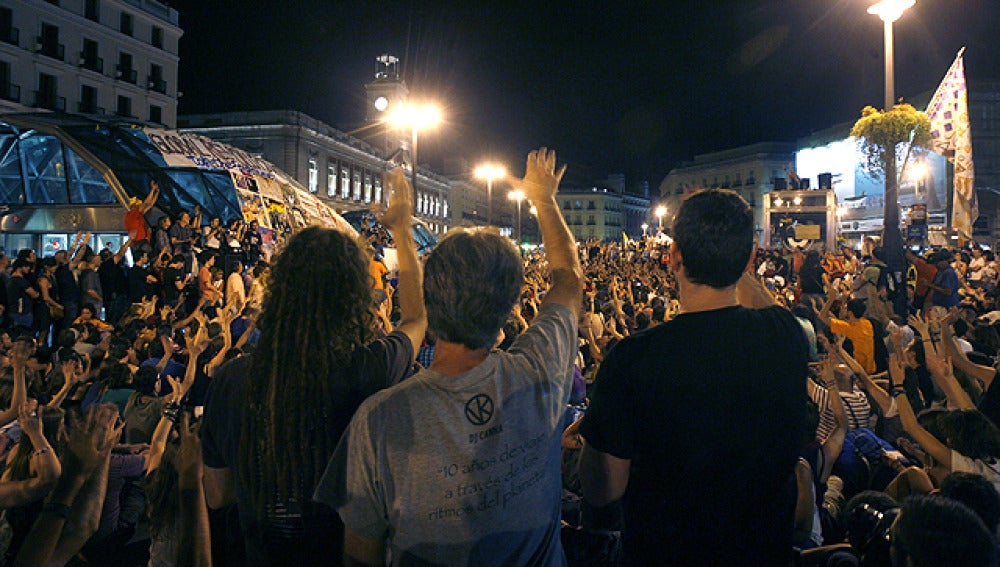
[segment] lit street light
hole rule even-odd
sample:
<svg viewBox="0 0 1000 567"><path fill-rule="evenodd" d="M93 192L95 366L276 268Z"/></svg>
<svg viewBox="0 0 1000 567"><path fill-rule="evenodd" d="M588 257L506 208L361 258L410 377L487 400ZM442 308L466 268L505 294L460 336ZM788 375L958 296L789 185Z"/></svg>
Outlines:
<svg viewBox="0 0 1000 567"><path fill-rule="evenodd" d="M394 109L384 120L387 124L400 129L409 127L411 131L411 146L410 150L411 164L411 184L416 197L417 181L418 130L435 127L441 120L441 113L439 108L431 104L419 105L403 104Z"/></svg>
<svg viewBox="0 0 1000 567"><path fill-rule="evenodd" d="M893 36L893 23L901 17L904 11L915 5L915 0L882 0L868 8L867 13L878 16L884 23L885 65L885 111L891 110L894 104L894 59Z"/></svg>
<svg viewBox="0 0 1000 567"><path fill-rule="evenodd" d="M890 271L899 274L906 268L906 262L902 254L902 239L900 231L900 222L898 198L898 184L894 146L888 153L888 157L885 161L885 179L882 246L886 253L885 261ZM915 5L915 0L881 0L868 8L868 13L878 16L884 24L885 66L885 112L893 111L895 98L894 87L894 68L893 23L901 17L904 11ZM905 313L905 294L898 294L895 309L897 313Z"/></svg>
<svg viewBox="0 0 1000 567"><path fill-rule="evenodd" d="M494 180L505 178L507 174L504 167L492 164L484 164L477 167L474 172L477 179L485 179L487 184L487 226L491 225L492 217L492 185Z"/></svg>
<svg viewBox="0 0 1000 567"><path fill-rule="evenodd" d="M644 239L647 235L647 231L649 226L648 223L643 222L645 223L642 223L641 228L643 232L643 237Z"/></svg>
<svg viewBox="0 0 1000 567"><path fill-rule="evenodd" d="M515 190L508 193L508 199L517 201L517 209L516 231L518 247L520 246L521 238L521 204L525 197L524 191L519 190Z"/></svg>
<svg viewBox="0 0 1000 567"><path fill-rule="evenodd" d="M654 213L658 219L658 228L661 233L662 231L662 217L666 214L667 210L666 206L660 205L655 209Z"/></svg>

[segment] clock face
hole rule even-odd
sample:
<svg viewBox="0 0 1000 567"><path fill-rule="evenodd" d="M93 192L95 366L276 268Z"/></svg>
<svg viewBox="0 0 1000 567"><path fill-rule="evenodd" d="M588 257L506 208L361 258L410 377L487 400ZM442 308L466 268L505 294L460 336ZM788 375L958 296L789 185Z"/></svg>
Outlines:
<svg viewBox="0 0 1000 567"><path fill-rule="evenodd" d="M375 99L374 103L374 107L379 111L384 111L387 109L389 101L385 96L380 96Z"/></svg>

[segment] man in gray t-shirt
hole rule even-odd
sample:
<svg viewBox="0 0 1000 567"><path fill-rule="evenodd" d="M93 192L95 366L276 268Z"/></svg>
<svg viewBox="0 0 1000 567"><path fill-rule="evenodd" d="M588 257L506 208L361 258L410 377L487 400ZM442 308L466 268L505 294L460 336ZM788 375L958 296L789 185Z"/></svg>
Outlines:
<svg viewBox="0 0 1000 567"><path fill-rule="evenodd" d="M573 240L554 198L565 167L555 171L555 154L544 149L530 153L525 178L516 182L536 207L553 283L534 322L505 353L491 349L520 292L524 274L519 255L506 239L484 232L453 231L432 251L425 268L425 295L429 327L438 338L433 364L412 378L367 399L354 416L315 492L315 499L336 508L345 524L344 553L351 561L367 564L383 564L389 546L392 564L565 565L560 539L560 456L561 420L570 391L582 278Z"/></svg>

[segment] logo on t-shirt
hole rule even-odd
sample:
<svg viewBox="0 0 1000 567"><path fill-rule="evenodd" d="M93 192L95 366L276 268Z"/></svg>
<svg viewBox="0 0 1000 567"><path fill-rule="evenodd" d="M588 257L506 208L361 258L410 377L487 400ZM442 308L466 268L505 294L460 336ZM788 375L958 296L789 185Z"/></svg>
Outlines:
<svg viewBox="0 0 1000 567"><path fill-rule="evenodd" d="M465 415L469 422L476 426L480 426L489 422L493 415L494 411L494 404L492 399L486 394L478 394L470 399L465 406Z"/></svg>

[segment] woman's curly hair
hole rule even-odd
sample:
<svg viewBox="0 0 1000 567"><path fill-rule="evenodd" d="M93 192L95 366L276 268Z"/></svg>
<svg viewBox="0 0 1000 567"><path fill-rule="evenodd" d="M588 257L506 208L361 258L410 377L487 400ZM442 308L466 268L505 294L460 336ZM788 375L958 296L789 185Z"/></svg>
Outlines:
<svg viewBox="0 0 1000 567"><path fill-rule="evenodd" d="M317 484L338 441L331 428L323 426L331 412L335 370L348 364L354 350L374 339L373 295L368 259L352 237L340 231L310 226L293 235L273 264L258 326L262 333L253 360L242 420L239 477L242 485L248 489L258 520L264 520L277 502L293 500L307 509L313 487Z"/></svg>

